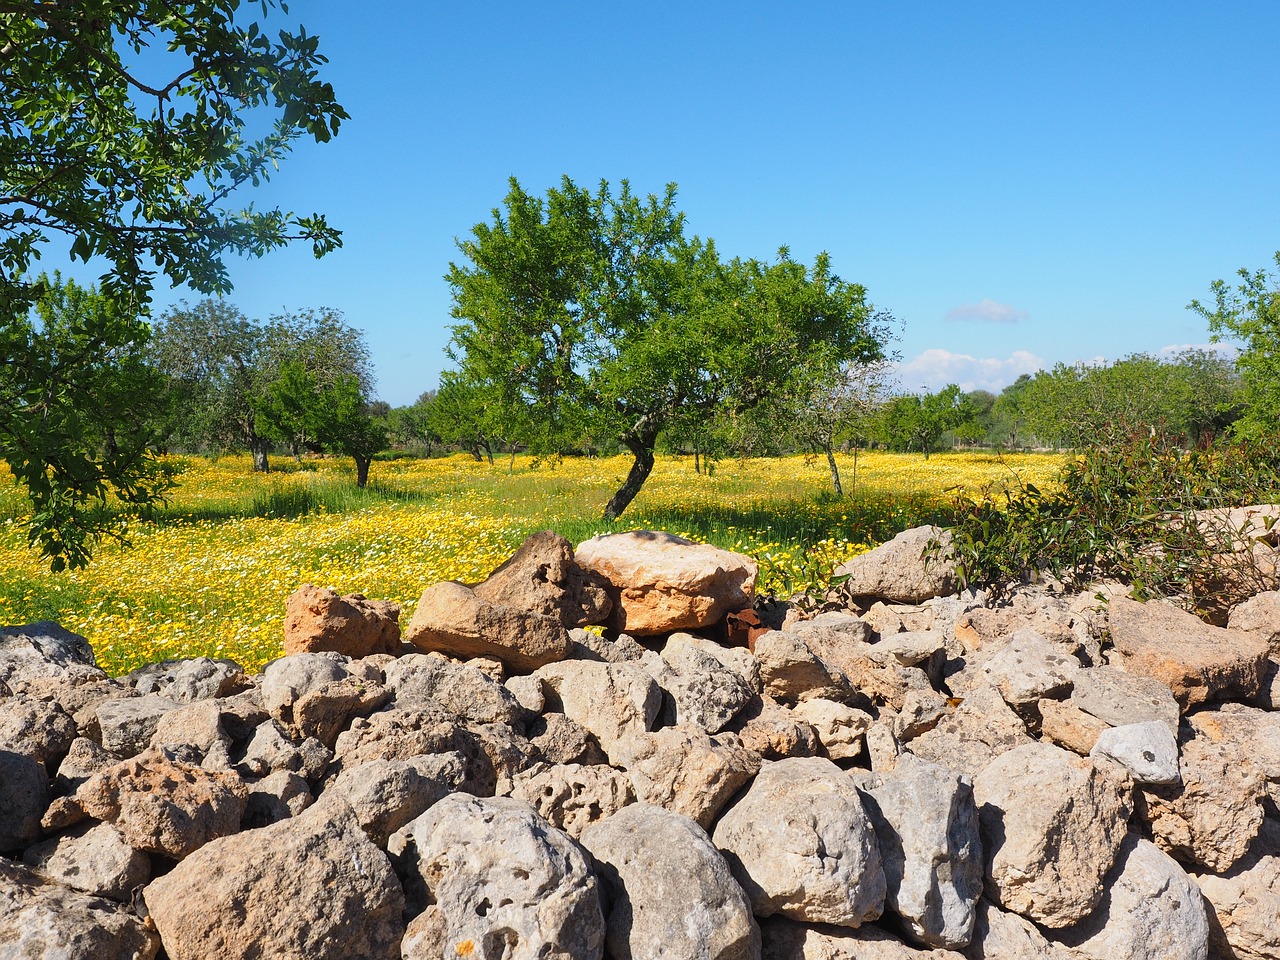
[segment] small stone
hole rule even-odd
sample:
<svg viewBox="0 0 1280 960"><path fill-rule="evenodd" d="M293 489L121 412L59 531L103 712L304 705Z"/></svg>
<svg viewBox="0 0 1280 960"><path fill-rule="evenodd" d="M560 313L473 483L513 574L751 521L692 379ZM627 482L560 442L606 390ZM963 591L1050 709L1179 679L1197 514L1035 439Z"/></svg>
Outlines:
<svg viewBox="0 0 1280 960"><path fill-rule="evenodd" d="M1138 783L1159 784L1172 784L1180 781L1177 740L1162 721L1149 721L1145 723L1109 728L1100 734L1088 756L1106 758L1124 766Z"/></svg>

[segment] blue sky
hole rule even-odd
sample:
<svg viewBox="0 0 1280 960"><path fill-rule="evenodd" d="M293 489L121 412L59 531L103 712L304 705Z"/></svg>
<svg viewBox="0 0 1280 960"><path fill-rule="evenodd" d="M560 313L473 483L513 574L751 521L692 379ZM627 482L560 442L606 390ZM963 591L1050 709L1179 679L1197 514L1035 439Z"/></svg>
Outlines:
<svg viewBox="0 0 1280 960"><path fill-rule="evenodd" d="M309 305L337 307L368 336L383 398L398 406L435 385L445 360L451 292L443 279L459 238L501 202L511 175L540 193L566 173L582 184L626 178L643 194L675 181L690 232L715 238L723 254L770 258L783 243L804 261L827 249L840 276L864 284L872 300L902 320L903 387L999 387L1041 366L1207 342L1206 330L1185 305L1241 266L1264 267L1280 245L1280 74L1275 66L1280 2L869 2L371 3L294 0L288 18L318 35L331 61L328 75L351 117L331 144L301 146L254 202L325 213L345 233L343 249L318 262L302 247L232 264L236 304L252 317ZM190 294L158 290L160 307Z"/></svg>

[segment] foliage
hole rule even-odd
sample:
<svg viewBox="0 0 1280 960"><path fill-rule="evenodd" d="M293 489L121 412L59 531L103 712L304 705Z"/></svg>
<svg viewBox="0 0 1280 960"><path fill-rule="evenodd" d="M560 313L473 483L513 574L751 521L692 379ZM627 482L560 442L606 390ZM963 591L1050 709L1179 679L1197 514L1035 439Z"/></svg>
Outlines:
<svg viewBox="0 0 1280 960"><path fill-rule="evenodd" d="M135 353L146 341L145 313L157 274L202 292L224 292L230 287L222 257L228 253L259 256L292 240L310 240L317 257L339 245L339 235L320 215L298 216L281 210L226 207L238 187L262 183L301 136L327 142L347 115L317 72L326 60L305 30L270 32L241 13L241 0L100 0L90 3L0 1L0 356L0 392L9 402L0 405L0 448L40 507L31 515L32 533L54 566L87 562L93 537L105 532L91 513L110 493L141 506L156 500L164 490L146 457L94 447L84 425L96 412L73 406L89 398L85 390L66 386L89 368L73 369L81 357ZM44 247L56 243L84 262L100 257L106 264L99 294L111 308L91 311L74 325L75 348L53 341L26 317L48 288L28 273ZM131 384L137 412L151 399L137 378ZM250 140L248 116L255 125L274 122L265 136ZM130 391L119 390L115 414L121 415ZM261 0L262 15L283 2Z"/></svg>
<svg viewBox="0 0 1280 960"><path fill-rule="evenodd" d="M1212 309L1193 299L1190 308L1207 319L1213 340L1236 340L1242 342L1243 347L1236 361L1243 387L1244 412L1233 426L1233 433L1237 438L1257 441L1275 434L1280 428L1280 251L1275 256L1276 272L1238 270L1242 282L1233 289L1220 279L1210 286L1215 300Z"/></svg>
<svg viewBox="0 0 1280 960"><path fill-rule="evenodd" d="M423 456L430 456L435 446L444 442L433 423L432 409L437 395L437 390L430 390L422 393L413 404L390 409L387 416L388 439L392 445Z"/></svg>
<svg viewBox="0 0 1280 960"><path fill-rule="evenodd" d="M1145 429L1129 434L1114 432L1099 437L1066 462L1056 484L1049 488L1029 481L1003 484L980 500L958 499L953 544L963 581L998 589L1044 570L1072 585L1080 586L1095 578L1115 578L1130 586L1137 598L1180 596L1199 608L1216 607L1233 598L1218 594L1232 586L1222 581L1219 549L1196 521L1196 511L1272 501L1280 490L1280 450L1275 443L1182 447L1166 434Z"/></svg>
<svg viewBox="0 0 1280 960"><path fill-rule="evenodd" d="M906 395L893 398L880 409L876 419L876 427L880 440L891 450L921 452L927 457L938 449L939 442L946 433L960 426L970 418L970 411L957 384L949 384L940 392L923 395Z"/></svg>
<svg viewBox="0 0 1280 960"><path fill-rule="evenodd" d="M793 260L784 248L773 265L753 260L722 262L713 242L683 236L683 215L675 209L675 186L641 200L624 180L616 196L606 182L593 194L566 178L542 200L529 194L513 178L502 210L494 210L492 222L478 224L460 247L468 263L452 265L448 276L454 295L453 357L461 366L454 383L480 395L487 415L511 431L505 438L538 453L594 448L615 441L633 453L633 467L604 510L605 518L617 518L638 493L652 469L658 438L667 430L687 434L701 424L758 406L814 368L880 358L882 350L867 322L870 314L863 288L836 278L824 254L809 269ZM479 438L494 433L480 422L474 431Z"/></svg>
<svg viewBox="0 0 1280 960"><path fill-rule="evenodd" d="M0 427L4 455L14 478L26 491L32 505L27 538L53 570L83 566L90 558L94 539L107 536L123 539L129 517L157 500L168 486L168 477L149 453L151 409L137 401L156 395L155 374L146 366L140 345L144 334L135 318L121 313L115 300L56 276L42 278L33 317L19 317L4 327L2 338L6 371L20 366L22 374L0 378ZM127 513L110 509L114 499L135 508Z"/></svg>
<svg viewBox="0 0 1280 960"><path fill-rule="evenodd" d="M727 460L711 475L694 473L685 458L663 456L625 523L601 522L597 506L627 471L630 457L565 457L555 468L520 454L514 471L461 455L425 460L407 458L381 463L366 489L354 487L351 460L305 457L300 464L282 457L269 474L251 472L247 456L167 458L164 463L182 471L165 508L133 530L134 548L121 552L108 543L92 568L52 576L40 568L21 534L24 503L0 489L0 623L53 618L91 639L102 665L114 675L153 660L204 655L233 657L255 671L280 654L283 599L305 581L398 601L406 623L424 586L448 578L476 583L507 557L528 533L554 528L574 541L639 524L751 554L760 565L759 591L783 596L824 586L836 564L907 527L946 516L945 490L962 484L975 491L1012 469L1037 480L1055 473L1061 457L1033 455L1000 459L975 453L921 457L864 452L858 497L832 498L825 467L804 458ZM851 459L837 452L842 470L850 469Z"/></svg>

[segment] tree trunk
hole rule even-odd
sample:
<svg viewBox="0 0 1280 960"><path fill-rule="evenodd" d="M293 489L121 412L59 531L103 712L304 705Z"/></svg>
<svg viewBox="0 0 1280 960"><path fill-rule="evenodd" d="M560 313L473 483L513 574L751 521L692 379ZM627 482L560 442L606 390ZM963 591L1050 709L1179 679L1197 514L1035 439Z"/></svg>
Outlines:
<svg viewBox="0 0 1280 960"><path fill-rule="evenodd" d="M627 477L622 485L613 496L606 507L603 516L605 520L612 521L622 514L638 493L655 465L654 449L656 436L650 436L632 441L623 441L632 452L635 459Z"/></svg>
<svg viewBox="0 0 1280 960"><path fill-rule="evenodd" d="M250 445L253 461L253 468L255 472L269 473L268 448L266 442L260 438L255 436L250 441Z"/></svg>
<svg viewBox="0 0 1280 960"><path fill-rule="evenodd" d="M372 458L356 456L354 458L357 470L357 488L365 488L367 484Z"/></svg>
<svg viewBox="0 0 1280 960"><path fill-rule="evenodd" d="M823 444L823 448L829 465L834 490L837 497L844 497L838 465L834 456L832 445L828 442Z"/></svg>
<svg viewBox="0 0 1280 960"><path fill-rule="evenodd" d="M516 445L514 441L509 443L509 461L508 470L509 474L514 474L514 466L516 455Z"/></svg>
<svg viewBox="0 0 1280 960"><path fill-rule="evenodd" d="M699 450L695 445L695 473L700 476L702 471L701 472L700 454Z"/></svg>
<svg viewBox="0 0 1280 960"><path fill-rule="evenodd" d="M856 496L857 473L858 465L858 455L859 449L857 445L852 445L853 466L851 482L851 496Z"/></svg>

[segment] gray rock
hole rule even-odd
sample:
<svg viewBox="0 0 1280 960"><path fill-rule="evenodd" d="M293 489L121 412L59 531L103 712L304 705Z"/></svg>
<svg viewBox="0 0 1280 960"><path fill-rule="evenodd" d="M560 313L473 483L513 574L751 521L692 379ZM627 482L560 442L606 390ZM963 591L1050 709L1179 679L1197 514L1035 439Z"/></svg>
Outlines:
<svg viewBox="0 0 1280 960"><path fill-rule="evenodd" d="M888 906L902 919L906 931L913 940L932 947L965 947L971 940L976 904L983 891L983 863L978 814L970 781L950 769L906 755L864 795L866 810L875 828L886 878Z"/></svg>
<svg viewBox="0 0 1280 960"><path fill-rule="evenodd" d="M851 760L861 756L864 748L864 737L872 722L871 716L865 712L841 703L818 698L803 700L792 709L793 715L813 727L817 734L823 753L832 760Z"/></svg>
<svg viewBox="0 0 1280 960"><path fill-rule="evenodd" d="M75 722L57 702L21 695L0 698L0 743L32 756L51 770L67 752L78 734Z"/></svg>
<svg viewBox="0 0 1280 960"><path fill-rule="evenodd" d="M101 732L101 744L107 750L124 757L134 756L149 747L162 715L180 707L177 702L151 693L146 696L123 699L114 699L103 702L96 709L97 724Z"/></svg>
<svg viewBox="0 0 1280 960"><path fill-rule="evenodd" d="M726 804L760 769L760 757L743 747L733 734L709 735L697 729L670 727L653 732L633 735L615 743L610 753L610 763L626 771L638 800L657 805L690 818L708 830Z"/></svg>
<svg viewBox="0 0 1280 960"><path fill-rule="evenodd" d="M872 925L853 929L802 924L775 915L761 923L764 960L926 960L962 960L962 955L949 950L939 949L923 952L905 943L886 931Z"/></svg>
<svg viewBox="0 0 1280 960"><path fill-rule="evenodd" d="M546 820L577 839L586 828L610 816L627 805L636 801L635 791L628 776L605 765L564 764L560 765L543 765L519 774L514 778L512 796L529 804Z"/></svg>
<svg viewBox="0 0 1280 960"><path fill-rule="evenodd" d="M1018 747L1032 743L1024 723L1012 710L997 691L987 686L980 686L969 693L952 713L944 717L931 729L907 743L905 748L922 759L947 766L973 777L982 771L993 758Z"/></svg>
<svg viewBox="0 0 1280 960"><path fill-rule="evenodd" d="M369 763L344 769L325 793L325 797L338 796L347 801L361 826L376 845L385 850L390 836L453 791L453 784L446 779L426 777L418 767L407 761L376 760Z"/></svg>
<svg viewBox="0 0 1280 960"><path fill-rule="evenodd" d="M208 844L145 888L145 902L171 960L247 960L263 956L264 944L282 956L304 960L345 960L354 956L374 960L398 960L404 931L404 894L385 854L367 838L349 807L336 801L317 804L298 817Z"/></svg>
<svg viewBox="0 0 1280 960"><path fill-rule="evenodd" d="M51 621L41 621L25 625L0 627L0 679L15 689L35 678L106 677L105 673L98 669L92 647L87 639Z"/></svg>
<svg viewBox="0 0 1280 960"><path fill-rule="evenodd" d="M504 686L522 708L532 714L541 714L545 708L545 692L543 682L535 675L525 675L506 678Z"/></svg>
<svg viewBox="0 0 1280 960"><path fill-rule="evenodd" d="M312 804L314 798L306 781L298 774L285 770L279 770L250 785L244 813L241 820L241 830L249 830L267 826L298 815Z"/></svg>
<svg viewBox="0 0 1280 960"><path fill-rule="evenodd" d="M1247 855L1222 875L1204 874L1196 878L1211 916L1210 931L1213 956L1238 960L1272 960L1280 954L1280 881L1280 822L1268 818Z"/></svg>
<svg viewBox="0 0 1280 960"><path fill-rule="evenodd" d="M751 785L718 822L712 838L751 901L753 912L760 918L778 914L798 920L855 927L882 915L887 887L875 835L853 781L829 760L818 758L795 758L766 764Z"/></svg>
<svg viewBox="0 0 1280 960"><path fill-rule="evenodd" d="M386 667L387 684L394 692L394 704L397 709L414 710L432 700L459 718L478 723L503 723L514 726L522 726L525 713L518 700L504 686L474 667L449 661L439 656L412 654L400 658Z"/></svg>
<svg viewBox="0 0 1280 960"><path fill-rule="evenodd" d="M326 684L342 680L351 675L346 667L349 658L335 653L305 653L283 657L268 664L262 673L260 687L262 704L272 718L287 726L294 722L293 710L295 703L305 695L322 687Z"/></svg>
<svg viewBox="0 0 1280 960"><path fill-rule="evenodd" d="M611 960L659 960L671 957L696 957L700 960L754 960L760 956L760 935L746 897L705 832L694 821L651 804L633 804L584 831L582 843L590 853L611 906L606 919L606 951Z"/></svg>
<svg viewBox="0 0 1280 960"><path fill-rule="evenodd" d="M543 760L553 764L568 764L573 763L586 765L607 763L607 758L597 739L580 724L559 713L549 713L531 722L527 730L531 743Z"/></svg>
<svg viewBox="0 0 1280 960"><path fill-rule="evenodd" d="M1119 764L1129 771L1136 783L1159 784L1172 784L1180 781L1178 744L1173 734L1163 721L1148 721L1144 723L1109 728L1100 733L1095 744L1089 753L1090 757L1107 759Z"/></svg>
<svg viewBox="0 0 1280 960"><path fill-rule="evenodd" d="M1271 590L1261 592L1233 607L1229 614L1227 627L1251 633L1268 644L1271 658L1280 660L1280 591Z"/></svg>
<svg viewBox="0 0 1280 960"><path fill-rule="evenodd" d="M1018 914L1001 910L984 898L978 902L973 939L965 954L971 960L1072 960L1072 955L1066 948L1048 940L1037 926Z"/></svg>
<svg viewBox="0 0 1280 960"><path fill-rule="evenodd" d="M47 776L44 766L31 756L0 749L0 853L19 850L37 840L41 834L41 820L50 801Z"/></svg>
<svg viewBox="0 0 1280 960"><path fill-rule="evenodd" d="M609 664L586 661L569 661L540 668L538 675L547 686L550 703L597 737L607 752L619 739L653 729L662 703L661 690L655 681L640 667L629 663Z"/></svg>
<svg viewBox="0 0 1280 960"><path fill-rule="evenodd" d="M72 741L67 753L58 767L55 788L58 793L64 795L72 793L82 783L96 773L118 762L121 758L109 753L97 743L84 737L80 737Z"/></svg>
<svg viewBox="0 0 1280 960"><path fill-rule="evenodd" d="M605 932L598 885L583 853L568 835L547 823L527 803L509 798L482 799L457 794L447 797L392 836L389 849L406 881L410 912L421 912L409 928L402 953L405 960L467 955L483 960L538 957L593 960L602 956Z"/></svg>
<svg viewBox="0 0 1280 960"><path fill-rule="evenodd" d="M231 696L243 690L248 684L243 668L232 660L199 657L190 659L170 660L145 665L131 672L125 679L141 694L156 694L180 703Z"/></svg>
<svg viewBox="0 0 1280 960"><path fill-rule="evenodd" d="M339 733L348 727L355 717L363 717L386 704L391 696L390 691L379 682L356 676L347 676L338 680L327 682L303 693L293 702L291 729L296 729L302 738L315 738L328 747L333 746Z"/></svg>
<svg viewBox="0 0 1280 960"><path fill-rule="evenodd" d="M739 719L740 728L738 732L742 745L764 759L776 760L796 756L813 756L817 754L820 746L817 733L813 726L795 715L784 706L765 695L758 706L749 707Z"/></svg>
<svg viewBox="0 0 1280 960"><path fill-rule="evenodd" d="M1025 707L1043 698L1053 698L1070 690L1081 667L1078 660L1065 654L1033 629L1024 628L1012 634L1002 646L980 664L979 671L1012 707Z"/></svg>
<svg viewBox="0 0 1280 960"><path fill-rule="evenodd" d="M116 828L108 823L96 823L34 845L24 852L23 862L47 877L79 891L121 902L128 901L134 888L147 882L150 876L150 858L144 853L129 846Z"/></svg>
<svg viewBox="0 0 1280 960"><path fill-rule="evenodd" d="M224 753L229 750L232 742L222 723L222 714L217 701L197 700L167 712L159 718L150 742L151 746L179 747L184 745L196 748L204 758L212 751L219 750Z"/></svg>
<svg viewBox="0 0 1280 960"><path fill-rule="evenodd" d="M159 938L136 917L131 915L119 904L50 882L28 868L0 859L0 956L8 960L136 960L154 960L160 945Z"/></svg>
<svg viewBox="0 0 1280 960"><path fill-rule="evenodd" d="M673 715L669 718L672 724L699 728L710 734L721 732L755 699L755 693L740 675L706 651L687 634L676 633L669 639L656 666L666 668L651 672L659 684L672 697Z"/></svg>
<svg viewBox="0 0 1280 960"><path fill-rule="evenodd" d="M1176 734L1180 717L1180 708L1167 684L1159 680L1126 672L1110 666L1084 668L1076 674L1070 702L1083 711L1113 726L1120 726L1155 720L1163 722Z"/></svg>
<svg viewBox="0 0 1280 960"><path fill-rule="evenodd" d="M278 771L296 772L314 784L323 774L335 754L313 737L294 743L281 725L272 719L259 726L234 766L244 776L262 777Z"/></svg>
<svg viewBox="0 0 1280 960"><path fill-rule="evenodd" d="M801 699L817 697L841 701L848 700L852 694L848 679L840 670L826 663L797 634L780 631L770 631L757 638L754 650L765 691L772 699L794 703Z"/></svg>
<svg viewBox="0 0 1280 960"><path fill-rule="evenodd" d="M1058 936L1074 956L1088 960L1112 960L1118 956L1134 960L1206 960L1208 953L1208 926L1203 899L1195 882L1166 854L1149 841L1130 835L1121 849L1114 868L1108 878L1106 895L1096 911L1081 923Z"/></svg>
<svg viewBox="0 0 1280 960"><path fill-rule="evenodd" d="M1128 786L1106 775L1090 762L1048 743L1033 743L1012 749L993 760L974 781L974 797L979 806L989 896L1004 907L1054 929L1076 924L1096 908L1103 896L1103 879L1117 857L1132 807Z"/></svg>
<svg viewBox="0 0 1280 960"><path fill-rule="evenodd" d="M889 541L840 565L833 573L834 578L846 577L842 589L852 597L873 597L901 603L917 604L931 598L953 593L957 585L954 562L950 556L951 532L935 526L923 526L902 532ZM930 549L935 543L939 548L936 556Z"/></svg>

